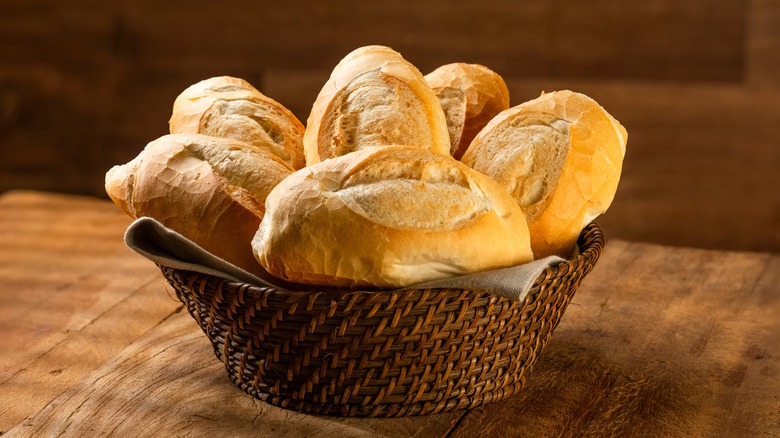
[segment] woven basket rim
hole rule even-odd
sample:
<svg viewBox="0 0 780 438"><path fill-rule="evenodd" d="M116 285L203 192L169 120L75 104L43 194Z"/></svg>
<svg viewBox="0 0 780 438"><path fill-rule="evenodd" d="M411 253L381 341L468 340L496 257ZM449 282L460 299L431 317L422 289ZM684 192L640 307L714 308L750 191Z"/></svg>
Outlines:
<svg viewBox="0 0 780 438"><path fill-rule="evenodd" d="M603 251L606 241L603 231L599 225L595 222L590 222L581 232L577 242L577 246L579 250L577 255L555 265L547 267L537 278L533 285L534 287L549 280L574 270L580 270L586 266L594 266L596 262L600 257Z"/></svg>
<svg viewBox="0 0 780 438"><path fill-rule="evenodd" d="M595 222L591 222L582 231L577 242L578 251L576 255L555 265L546 267L538 276L530 288L533 289L558 277L563 276L572 271L582 270L585 266L593 266L600 256L605 244L605 238L602 228ZM316 286L293 283L288 284L289 288L285 289L273 286L263 286L224 279L201 273L196 273L201 277L209 277L219 280L224 286L232 288L242 288L251 292L262 292L283 300L299 297L303 295L313 295L322 294L341 297L354 294L376 294L397 292L397 289L380 289L358 288L354 289L325 286ZM420 289L404 288L405 292L424 290L431 290L468 291L468 289L445 287ZM175 271L180 270L175 268L170 268Z"/></svg>

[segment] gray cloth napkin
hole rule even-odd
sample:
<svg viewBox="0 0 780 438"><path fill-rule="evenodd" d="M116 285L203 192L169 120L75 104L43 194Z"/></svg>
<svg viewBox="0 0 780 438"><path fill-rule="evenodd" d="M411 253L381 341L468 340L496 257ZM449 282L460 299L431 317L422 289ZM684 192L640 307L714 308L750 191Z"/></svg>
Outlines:
<svg viewBox="0 0 780 438"><path fill-rule="evenodd" d="M126 244L136 252L159 265L211 275L229 280L286 290L283 282L266 273L261 278L221 259L206 251L180 234L166 227L156 220L148 217L143 217L134 221L128 228L124 237ZM396 290L435 288L453 288L484 291L519 301L523 299L539 275L546 267L555 265L566 260L555 256L551 256L518 266L422 283Z"/></svg>

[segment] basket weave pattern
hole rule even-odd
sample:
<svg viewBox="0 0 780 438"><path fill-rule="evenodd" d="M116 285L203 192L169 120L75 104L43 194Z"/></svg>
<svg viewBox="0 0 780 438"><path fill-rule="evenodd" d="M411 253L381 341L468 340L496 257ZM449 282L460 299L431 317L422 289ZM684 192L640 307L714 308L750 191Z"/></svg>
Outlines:
<svg viewBox="0 0 780 438"><path fill-rule="evenodd" d="M216 356L223 362L232 381L240 388L258 399L292 410L328 415L390 417L427 414L470 408L506 397L522 389L533 365L552 335L581 280L593 267L604 247L604 237L598 225L590 224L579 238L580 255L567 262L547 269L541 274L524 300L518 303L489 293L457 289L431 289L396 292L329 291L313 292L292 292L233 282L202 274L161 267L164 275L175 289L178 296L212 342Z"/></svg>

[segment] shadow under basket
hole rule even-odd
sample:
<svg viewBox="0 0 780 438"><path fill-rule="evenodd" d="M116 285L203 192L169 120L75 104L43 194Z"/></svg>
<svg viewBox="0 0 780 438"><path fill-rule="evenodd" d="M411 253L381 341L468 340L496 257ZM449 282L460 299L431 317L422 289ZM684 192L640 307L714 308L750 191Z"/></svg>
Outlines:
<svg viewBox="0 0 780 438"><path fill-rule="evenodd" d="M162 272L212 343L217 357L223 362L232 381L245 392L268 403L295 411L338 416L393 417L430 414L471 408L508 397L523 388L532 367L546 345L583 277L592 269L604 248L604 234L593 222L579 235L579 255L543 271L523 301L513 301L490 293L458 289L430 289L393 292L326 290L315 292L293 292L238 283L203 274L162 267Z"/></svg>

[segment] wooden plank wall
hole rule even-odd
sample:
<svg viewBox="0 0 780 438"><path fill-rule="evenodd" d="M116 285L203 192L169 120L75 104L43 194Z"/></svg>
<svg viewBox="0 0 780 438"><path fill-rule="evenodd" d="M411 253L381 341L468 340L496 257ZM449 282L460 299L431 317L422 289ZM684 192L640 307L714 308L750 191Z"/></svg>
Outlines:
<svg viewBox="0 0 780 438"><path fill-rule="evenodd" d="M480 62L504 75L515 105L538 95L540 91L567 88L585 92L599 101L628 128L630 138L623 179L613 207L601 221L609 236L668 244L743 250L780 251L780 172L780 36L780 3L774 0L708 0L623 2L618 0L486 0L466 2L435 0L412 2L354 0L323 2L294 0L282 2L137 1L133 2L5 0L0 15L0 191L28 188L105 196L101 185L107 168L133 158L147 142L165 133L171 105L178 92L200 79L224 74L242 77L287 106L304 122L317 92L338 60L359 45L378 43L392 46L426 73L441 64L455 61Z"/></svg>

